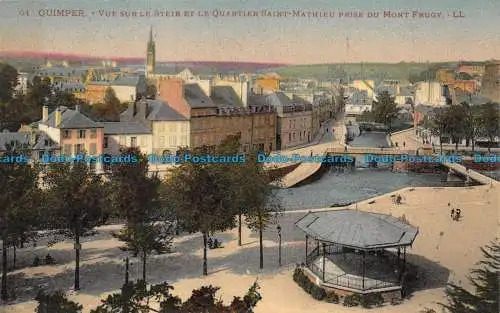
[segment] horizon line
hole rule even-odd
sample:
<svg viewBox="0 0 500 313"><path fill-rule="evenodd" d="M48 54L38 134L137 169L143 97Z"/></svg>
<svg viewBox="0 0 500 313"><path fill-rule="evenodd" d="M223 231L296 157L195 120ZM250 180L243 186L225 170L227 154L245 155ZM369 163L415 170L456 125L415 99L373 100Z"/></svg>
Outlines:
<svg viewBox="0 0 500 313"><path fill-rule="evenodd" d="M498 60L494 57L482 60L468 59L442 60L438 61L430 60L423 61L407 60L401 60L397 62L364 61L348 62L343 62L343 61L328 63L323 62L315 63L282 63L274 61L231 61L227 60L225 61L203 60L178 60L176 61L156 60L156 63L188 63L192 62L207 63L234 63L271 65L288 66L296 66L342 64L360 64L364 63L373 64L389 64L412 63L420 64L431 63L442 63L465 62L485 62ZM146 61L146 57L123 57L115 56L111 57L97 56L60 52L50 52L27 50L0 50L0 57L24 57L23 54L34 54L28 57L47 58L53 57L64 58L64 57L71 58L76 58L96 60L118 61L129 60L142 60Z"/></svg>

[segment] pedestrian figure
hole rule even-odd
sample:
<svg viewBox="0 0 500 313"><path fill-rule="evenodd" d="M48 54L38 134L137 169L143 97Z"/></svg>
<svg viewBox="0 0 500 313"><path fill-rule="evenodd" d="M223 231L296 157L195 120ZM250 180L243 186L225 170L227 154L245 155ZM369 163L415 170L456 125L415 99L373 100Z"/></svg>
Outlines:
<svg viewBox="0 0 500 313"><path fill-rule="evenodd" d="M345 152L347 152L347 146L345 146L344 149Z"/></svg>
<svg viewBox="0 0 500 313"><path fill-rule="evenodd" d="M328 128L326 128L326 133L328 133Z"/></svg>
<svg viewBox="0 0 500 313"><path fill-rule="evenodd" d="M405 147L405 140L403 143L403 147Z"/></svg>
<svg viewBox="0 0 500 313"><path fill-rule="evenodd" d="M452 209L450 215L451 219L454 220L455 214L455 209Z"/></svg>
<svg viewBox="0 0 500 313"><path fill-rule="evenodd" d="M396 204L401 204L402 198L402 196L398 194L396 200Z"/></svg>
<svg viewBox="0 0 500 313"><path fill-rule="evenodd" d="M460 209L456 209L455 216L455 221L459 221L461 217L461 211Z"/></svg>
<svg viewBox="0 0 500 313"><path fill-rule="evenodd" d="M310 156L312 157L313 153L312 149L310 152Z"/></svg>

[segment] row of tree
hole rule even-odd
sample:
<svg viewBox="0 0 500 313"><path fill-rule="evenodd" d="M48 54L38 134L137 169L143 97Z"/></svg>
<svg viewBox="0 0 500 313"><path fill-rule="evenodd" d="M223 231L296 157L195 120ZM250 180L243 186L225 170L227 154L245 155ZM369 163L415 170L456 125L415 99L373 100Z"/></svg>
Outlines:
<svg viewBox="0 0 500 313"><path fill-rule="evenodd" d="M101 300L102 304L89 312L94 313L112 313L116 312L129 313L149 312L166 313L252 313L253 309L262 298L259 292L260 287L255 281L243 298L235 297L228 306L215 296L219 288L212 286L204 286L198 289L193 290L190 298L183 302L179 297L173 296L171 292L174 288L166 282L148 287L145 281L139 281L136 283L131 282L123 285L120 292L110 295L105 299ZM57 292L53 294L45 294L42 290L37 296L38 305L36 309L36 313L81 313L83 306L73 301L68 300L66 296L63 292Z"/></svg>
<svg viewBox="0 0 500 313"><path fill-rule="evenodd" d="M100 121L119 121L119 115L125 109L126 104L120 102L112 88L107 89L102 102L91 105L82 99L76 98L74 94L61 90L56 86L52 82L49 78L41 78L36 76L28 82L28 86L26 94L16 91L16 87L18 84L18 73L15 68L7 64L0 64L0 129L8 128L15 132L18 129L20 124L28 124L37 121L41 119L42 106L47 105L50 112L59 106L65 106L72 109L77 105L80 105L82 111L94 119ZM152 90L150 92L156 92Z"/></svg>
<svg viewBox="0 0 500 313"><path fill-rule="evenodd" d="M239 244L241 245L241 220L247 221L248 226L259 231L260 243L260 268L263 268L262 232L281 208L270 183L273 179L257 160L254 154L247 154L247 162L234 164L203 164L186 162L173 169L164 182L155 176L149 175L147 157L132 147L121 152L125 155L136 154L138 163L120 163L111 165L111 171L104 177L93 172L87 163L54 163L45 168L28 164L0 164L0 187L4 191L0 197L0 227L2 244L2 298L7 300L7 248L15 249L36 238L37 232L41 230L55 230L73 240L75 253L75 271L74 284L77 291L80 287L80 252L82 248L80 240L88 231L104 223L111 217L122 219L126 225L114 236L125 243L123 248L140 257L143 265L142 278L146 280L147 256L154 252L161 253L168 252L176 229L201 233L203 240L203 274L207 276L207 249L208 237L216 232L223 231L239 226ZM219 155L238 153L239 137L229 137L216 149ZM12 145L6 155L15 156L23 153L20 145ZM191 151L182 149L181 153L204 154L211 152L206 148L201 148Z"/></svg>
<svg viewBox="0 0 500 313"><path fill-rule="evenodd" d="M474 150L476 140L481 137L486 137L490 143L493 143L500 134L500 117L499 104L490 102L485 104L472 106L465 102L460 105L447 106L443 108L437 108L430 114L425 117L423 123L424 128L429 129L433 135L439 137L441 153L442 151L442 142L445 137L449 137L456 146L456 150L458 150L458 145L462 140L466 139L466 146L472 145L472 150ZM489 149L492 144L488 144Z"/></svg>

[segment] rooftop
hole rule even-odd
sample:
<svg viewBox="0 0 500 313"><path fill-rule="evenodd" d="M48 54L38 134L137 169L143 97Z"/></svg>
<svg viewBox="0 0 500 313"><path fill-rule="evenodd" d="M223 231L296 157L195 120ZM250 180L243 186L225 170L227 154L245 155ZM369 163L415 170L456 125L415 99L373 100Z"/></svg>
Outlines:
<svg viewBox="0 0 500 313"><path fill-rule="evenodd" d="M344 246L368 250L411 245L418 234L418 228L409 225L398 219L393 216L363 211L345 209L343 210L337 210L318 212L311 212L296 222L296 226L315 239L322 241L339 244Z"/></svg>
<svg viewBox="0 0 500 313"><path fill-rule="evenodd" d="M102 124L94 121L82 113L78 110L71 110L64 106L58 107L61 112L61 123L58 128L63 129L70 129L93 128L102 128L103 126ZM47 121L38 121L39 124L44 124L50 127L55 127L55 111L49 114Z"/></svg>
<svg viewBox="0 0 500 313"><path fill-rule="evenodd" d="M185 84L184 87L185 95L185 99L191 108L209 108L218 107L212 101L205 93L197 83L191 84Z"/></svg>
<svg viewBox="0 0 500 313"><path fill-rule="evenodd" d="M212 89L211 99L217 106L222 107L243 107L243 104L240 98L236 93L232 87L228 86L213 86Z"/></svg>
<svg viewBox="0 0 500 313"><path fill-rule="evenodd" d="M125 122L103 122L104 128L104 134L124 134L122 135L129 134L150 134L151 130L147 127L139 122L133 121L129 121Z"/></svg>

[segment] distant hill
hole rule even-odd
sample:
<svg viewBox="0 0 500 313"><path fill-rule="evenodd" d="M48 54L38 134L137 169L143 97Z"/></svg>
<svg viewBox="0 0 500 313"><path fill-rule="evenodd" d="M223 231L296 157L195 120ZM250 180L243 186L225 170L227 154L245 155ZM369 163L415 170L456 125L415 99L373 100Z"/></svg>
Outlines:
<svg viewBox="0 0 500 313"><path fill-rule="evenodd" d="M16 52L8 51L6 52L0 52L0 61L5 61L14 64L41 64L46 60L54 62L65 60L74 63L79 63L83 65L100 65L102 60L111 60L115 61L120 65L141 65L145 63L145 58L97 57L59 53L27 52ZM158 61L157 66L168 65L172 65L181 68L189 67L201 72L213 73L218 72L253 72L262 70L270 67L277 68L284 66L288 66L288 64L267 63L249 62L230 62L208 61L176 61L168 62Z"/></svg>
<svg viewBox="0 0 500 313"><path fill-rule="evenodd" d="M393 79L405 81L409 80L410 76L419 74L428 70L440 67L452 66L457 64L457 62L425 63L401 62L399 63L358 63L334 64L295 65L284 67L266 69L264 72L275 72L284 77L295 77L325 79L345 79L349 77L352 79L363 79L375 80L377 83L385 79Z"/></svg>

